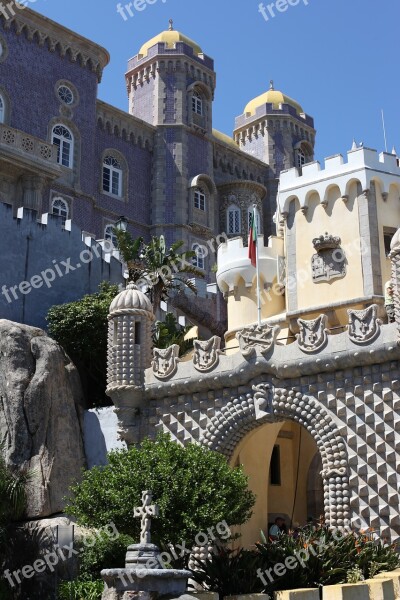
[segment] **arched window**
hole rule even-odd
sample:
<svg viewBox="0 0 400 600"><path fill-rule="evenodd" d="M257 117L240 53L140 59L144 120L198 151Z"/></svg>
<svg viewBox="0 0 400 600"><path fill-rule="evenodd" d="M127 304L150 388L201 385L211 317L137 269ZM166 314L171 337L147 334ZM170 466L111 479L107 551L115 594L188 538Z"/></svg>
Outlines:
<svg viewBox="0 0 400 600"><path fill-rule="evenodd" d="M103 168L102 183L103 191L110 194L120 197L122 196L122 183L123 173L121 165L119 161L115 157L111 156L106 156L103 162Z"/></svg>
<svg viewBox="0 0 400 600"><path fill-rule="evenodd" d="M206 195L202 189L200 188L196 188L194 194L194 207L199 210L204 211L206 210Z"/></svg>
<svg viewBox="0 0 400 600"><path fill-rule="evenodd" d="M261 232L260 223L260 214L257 208L256 210L256 220L257 232L259 236ZM248 210L248 230L250 231L251 226L252 222L253 208L249 209Z"/></svg>
<svg viewBox="0 0 400 600"><path fill-rule="evenodd" d="M69 208L67 202L63 199L59 197L57 197L52 200L52 214L57 216L62 217L64 224L67 219L68 219L69 215Z"/></svg>
<svg viewBox="0 0 400 600"><path fill-rule="evenodd" d="M104 239L109 241L115 246L113 247L117 247L118 243L117 238L114 231L115 225L111 224L107 224L105 228L104 233Z"/></svg>
<svg viewBox="0 0 400 600"><path fill-rule="evenodd" d="M199 269L204 269L205 267L205 261L206 251L205 247L200 245L196 243L197 244L193 244L192 249L196 254L193 256L192 261L193 266L197 267Z"/></svg>
<svg viewBox="0 0 400 600"><path fill-rule="evenodd" d="M0 93L0 123L4 123L5 121L5 102L3 97Z"/></svg>
<svg viewBox="0 0 400 600"><path fill-rule="evenodd" d="M306 156L302 148L299 148L297 151L297 166L298 168L302 168L306 163Z"/></svg>
<svg viewBox="0 0 400 600"><path fill-rule="evenodd" d="M57 159L58 163L63 166L68 168L72 168L73 164L73 136L69 129L62 125L54 125L52 132L52 143L57 146L58 150Z"/></svg>
<svg viewBox="0 0 400 600"><path fill-rule="evenodd" d="M197 114L202 116L203 114L203 100L201 95L196 91L194 91L192 97L192 108L193 112Z"/></svg>
<svg viewBox="0 0 400 600"><path fill-rule="evenodd" d="M234 204L229 206L227 213L227 230L228 234L240 234L241 230L241 215L240 210L238 206Z"/></svg>

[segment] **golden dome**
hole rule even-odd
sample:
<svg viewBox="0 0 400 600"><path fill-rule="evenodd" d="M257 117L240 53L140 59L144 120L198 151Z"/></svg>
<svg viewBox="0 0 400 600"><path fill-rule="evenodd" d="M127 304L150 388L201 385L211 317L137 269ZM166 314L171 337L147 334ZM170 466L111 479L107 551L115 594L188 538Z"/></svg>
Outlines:
<svg viewBox="0 0 400 600"><path fill-rule="evenodd" d="M279 110L279 104L288 104L292 106L296 110L298 114L304 113L304 111L300 104L288 96L279 91L274 89L272 80L270 90L250 101L245 108L243 113L253 115L256 113L256 109L263 105L270 102L275 110Z"/></svg>
<svg viewBox="0 0 400 600"><path fill-rule="evenodd" d="M148 53L149 49L158 43L165 43L167 48L173 49L177 42L183 42L193 48L195 54L202 54L203 52L199 45L189 38L180 32L173 29L173 23L170 19L170 26L169 30L162 32L147 42L140 48L139 55L146 56Z"/></svg>
<svg viewBox="0 0 400 600"><path fill-rule="evenodd" d="M235 147L237 149L239 149L239 147L236 143L233 138L232 138L226 134L219 131L213 128L212 132L213 136L220 141Z"/></svg>

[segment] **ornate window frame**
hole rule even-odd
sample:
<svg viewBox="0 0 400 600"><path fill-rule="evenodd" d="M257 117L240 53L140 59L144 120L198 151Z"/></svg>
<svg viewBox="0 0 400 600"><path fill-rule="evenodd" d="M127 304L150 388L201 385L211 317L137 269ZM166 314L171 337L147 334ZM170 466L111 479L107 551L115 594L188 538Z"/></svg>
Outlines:
<svg viewBox="0 0 400 600"><path fill-rule="evenodd" d="M53 125L51 133L51 143L58 147L57 161L59 165L68 169L73 169L74 165L74 150L75 140L73 132L64 123L58 123ZM54 132L58 127L61 132ZM59 141L58 145L55 140Z"/></svg>
<svg viewBox="0 0 400 600"><path fill-rule="evenodd" d="M71 109L75 107L79 104L80 99L79 94L76 87L68 80L61 79L56 82L54 87L54 91L57 99L60 102L61 106L66 108ZM62 87L67 87L71 92L73 97L73 101L71 103L67 103L62 100L59 94L59 89Z"/></svg>
<svg viewBox="0 0 400 600"><path fill-rule="evenodd" d="M241 220L242 222L241 213L241 207L237 204L232 202L227 208L226 213L226 219L227 235L240 235L242 227ZM233 213L232 221L233 225L237 225L238 226L231 229L230 224L231 226L231 216Z"/></svg>
<svg viewBox="0 0 400 600"><path fill-rule="evenodd" d="M103 150L101 161L100 184L100 194L122 201L127 202L128 196L128 188L129 174L127 161L124 155L115 149L111 148ZM104 188L104 173L105 169L110 169L110 183L112 183L112 174L117 173L120 175L119 180L119 193L116 194L111 191ZM108 159L114 159L119 166L119 168L112 165L106 165L105 162Z"/></svg>
<svg viewBox="0 0 400 600"><path fill-rule="evenodd" d="M198 242L194 242L192 245L192 249L196 254L197 255L192 258L192 262L193 266L199 269L204 271L206 268L205 260L206 258L206 253L204 252L202 244ZM198 249L201 251L197 252L197 250Z"/></svg>
<svg viewBox="0 0 400 600"><path fill-rule="evenodd" d="M117 240L117 238L113 230L115 227L115 223L110 222L105 224L103 233L104 239L104 240L108 240L116 249L118 247Z"/></svg>
<svg viewBox="0 0 400 600"><path fill-rule="evenodd" d="M9 125L11 120L11 108L10 99L8 94L4 88L0 85L0 103L2 103L2 110L0 106L0 124Z"/></svg>

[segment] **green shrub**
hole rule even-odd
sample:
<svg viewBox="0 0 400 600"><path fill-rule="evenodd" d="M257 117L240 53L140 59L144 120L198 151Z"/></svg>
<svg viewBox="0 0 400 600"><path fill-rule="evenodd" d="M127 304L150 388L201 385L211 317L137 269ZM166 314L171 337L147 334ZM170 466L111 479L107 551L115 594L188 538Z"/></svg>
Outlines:
<svg viewBox="0 0 400 600"><path fill-rule="evenodd" d="M255 498L253 493L247 489L248 481L241 468L230 468L222 455L195 444L190 444L184 448L162 433L155 441L144 440L140 447L133 447L125 451L110 452L109 463L104 467L98 467L85 472L81 482L72 488L72 496L65 510L69 515L74 515L79 523L86 526L99 528L113 522L120 533L129 534L138 542L140 529L140 520L133 517L133 508L141 503L142 490L152 490L154 498L160 509L160 516L152 521L152 535L154 542L175 545L185 542L188 549L195 544L196 535L225 521L229 526L242 524L250 517Z"/></svg>
<svg viewBox="0 0 400 600"><path fill-rule="evenodd" d="M394 545L388 545L379 540L374 539L372 533L340 533L332 531L323 525L318 527L306 527L295 533L282 534L277 541L266 541L256 544L257 550L251 551L239 550L235 552L228 550L222 550L205 561L198 561L198 571L192 573L193 580L221 596L263 592L271 595L275 591L303 588L312 588L328 585L365 580L383 571L390 571L400 566L398 550ZM291 558L290 564L285 562Z"/></svg>
<svg viewBox="0 0 400 600"><path fill-rule="evenodd" d="M258 552L241 549L234 551L222 547L215 550L211 557L203 561L196 561L197 565L195 570L192 571L192 579L204 588L218 593L221 600L224 596L235 595L261 593L265 587L262 582L257 576L257 571L262 565L261 557Z"/></svg>
<svg viewBox="0 0 400 600"><path fill-rule="evenodd" d="M59 585L58 592L58 596L59 600L101 600L104 589L104 584L102 580L90 581L85 581L78 580L71 582L63 582Z"/></svg>
<svg viewBox="0 0 400 600"><path fill-rule="evenodd" d="M358 578L358 580L367 579L382 571L390 571L399 566L399 556L395 547L383 544L381 540L375 540L372 534L356 533L343 533L331 531L328 527L322 525L317 527L306 527L293 534L284 534L280 536L278 541L267 541L255 544L263 560L262 570L265 572L271 569L272 582L267 574L263 577L268 581L264 589L268 592L285 589L306 588L343 583L347 583L349 572L351 580ZM279 577L272 571L278 563L284 564L287 557L298 557L297 566L291 569L286 569L284 574Z"/></svg>
<svg viewBox="0 0 400 600"><path fill-rule="evenodd" d="M84 543L79 544L80 549L79 560L79 566L80 580L95 580L99 578L101 570L106 569L120 568L124 567L126 554L128 546L134 543L134 539L129 536L121 535L116 539L112 539L103 532L99 532L93 539L94 543L90 542L90 546Z"/></svg>

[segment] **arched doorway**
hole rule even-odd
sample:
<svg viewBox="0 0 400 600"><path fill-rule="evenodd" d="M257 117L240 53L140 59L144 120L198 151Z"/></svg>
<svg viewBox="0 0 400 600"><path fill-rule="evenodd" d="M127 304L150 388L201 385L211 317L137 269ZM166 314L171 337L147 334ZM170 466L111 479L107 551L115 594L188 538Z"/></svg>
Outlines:
<svg viewBox="0 0 400 600"><path fill-rule="evenodd" d="M251 519L240 528L240 545L250 547L259 539L261 530L267 536L269 527L277 516L283 517L288 529L305 525L309 517L318 518L318 514L309 510L313 506L322 505L323 513L323 486L319 488L315 483L319 474L321 482L322 461L315 441L305 428L291 420L278 423L266 423L245 436L238 445L230 461L232 465L242 465L245 473L249 478L249 486L256 496L256 502ZM310 471L316 475L309 486ZM319 466L319 473L314 472Z"/></svg>
<svg viewBox="0 0 400 600"><path fill-rule="evenodd" d="M331 414L315 398L302 394L298 388L276 388L270 383L259 379L251 387L252 393L247 392L229 402L214 415L201 440L204 445L225 455L229 461L235 460L235 454L243 439L249 434L256 435L256 431L265 424L275 428L273 436L271 428L269 439L270 453L283 423L288 421L301 427L302 432L306 430L314 443L304 477L307 483L308 470L317 448L322 461L322 475L324 491L324 518L328 526L342 528L350 525L350 498L349 469L346 445ZM268 513L264 507L260 512L256 506L255 514L262 515L257 522L252 524L253 530L246 534L248 542L253 543L259 539L260 532L268 523ZM260 461L260 452L252 452L253 461ZM297 468L296 478L299 472Z"/></svg>

